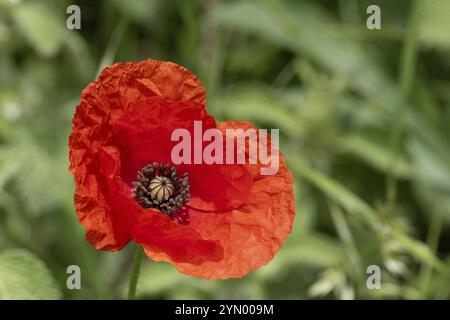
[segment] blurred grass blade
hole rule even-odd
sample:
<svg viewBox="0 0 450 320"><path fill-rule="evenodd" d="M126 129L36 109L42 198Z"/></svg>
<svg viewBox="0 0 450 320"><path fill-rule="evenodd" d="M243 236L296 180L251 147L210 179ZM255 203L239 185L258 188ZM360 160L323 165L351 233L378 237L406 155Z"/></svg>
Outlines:
<svg viewBox="0 0 450 320"><path fill-rule="evenodd" d="M413 256L418 260L428 265L434 266L436 269L448 278L450 276L449 269L445 264L434 255L428 246L424 243L411 238L404 234L393 229L393 235L396 240Z"/></svg>
<svg viewBox="0 0 450 320"><path fill-rule="evenodd" d="M363 279L363 275L362 260L359 254L352 234L344 216L340 208L333 204L334 203L329 203L328 205L330 213L334 223L337 232L342 241L345 245L344 247L351 262L355 270L355 274L359 280Z"/></svg>
<svg viewBox="0 0 450 320"><path fill-rule="evenodd" d="M354 193L338 182L324 175L318 171L297 160L298 161L288 161L288 164L291 169L317 188L335 202L339 204L349 212L355 214L361 214L369 224L373 227L379 224L379 221L374 210Z"/></svg>
<svg viewBox="0 0 450 320"><path fill-rule="evenodd" d="M376 144L360 134L358 135L354 134L345 137L338 141L339 145L343 150L356 156L380 171L385 173L390 172L392 163L395 158L396 166L391 170L395 170L396 177L407 178L411 175L411 165L404 156L396 156L384 145Z"/></svg>
<svg viewBox="0 0 450 320"><path fill-rule="evenodd" d="M382 222L374 209L373 209L356 195L338 182L311 168L299 161L288 161L289 166L294 172L298 174L324 193L328 197L351 213L356 214L360 214L365 219L369 226L378 232L382 231ZM408 252L418 260L432 266L445 274L446 270L443 264L424 243L412 238L398 230L391 228L392 235L404 248Z"/></svg>
<svg viewBox="0 0 450 320"><path fill-rule="evenodd" d="M124 17L122 17L114 29L111 36L106 49L100 62L99 65L96 78L98 78L98 76L104 67L111 65L114 61L115 56L121 41L125 33L128 26L128 20Z"/></svg>

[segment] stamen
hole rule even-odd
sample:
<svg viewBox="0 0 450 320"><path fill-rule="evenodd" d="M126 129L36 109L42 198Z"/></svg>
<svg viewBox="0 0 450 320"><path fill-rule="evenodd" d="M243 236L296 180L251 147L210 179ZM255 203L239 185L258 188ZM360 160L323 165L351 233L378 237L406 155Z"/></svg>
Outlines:
<svg viewBox="0 0 450 320"><path fill-rule="evenodd" d="M133 182L135 199L139 204L145 208L155 208L168 215L170 215L180 210L188 201L190 197L188 173L184 173L183 177L179 178L176 168L166 163L159 163L155 162L150 164L138 171L137 178L138 181Z"/></svg>

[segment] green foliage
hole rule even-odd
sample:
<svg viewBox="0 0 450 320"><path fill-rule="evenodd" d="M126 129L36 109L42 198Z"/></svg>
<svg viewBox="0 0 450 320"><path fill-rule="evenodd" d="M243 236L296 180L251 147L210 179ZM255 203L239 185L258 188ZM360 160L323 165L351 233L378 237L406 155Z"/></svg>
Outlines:
<svg viewBox="0 0 450 320"><path fill-rule="evenodd" d="M42 261L32 254L24 250L17 249L3 252L0 255L0 299L59 299L61 295L56 283L54 279Z"/></svg>
<svg viewBox="0 0 450 320"><path fill-rule="evenodd" d="M427 46L439 48L447 50L450 49L450 35L446 30L448 27L448 20L449 16L448 13L450 9L450 3L445 0L435 0L431 1L425 1L421 4L420 17L421 21L420 36L421 41Z"/></svg>
<svg viewBox="0 0 450 320"><path fill-rule="evenodd" d="M280 128L281 148L294 175L297 213L292 233L272 262L241 279L209 281L182 275L172 265L147 261L143 265L137 293L139 298L288 299L324 298L331 299L450 299L450 132L447 127L450 120L449 0L416 1L360 0L163 1L159 0L126 1L112 0L94 1L0 0L0 196L0 298L67 299L124 298L132 259L130 245L120 253L97 252L85 240L73 208L73 182L68 170L67 138L71 128L71 120L81 92L103 67L117 61L132 61L150 58L173 61L184 65L200 76L208 92L208 111L219 120L239 119L252 121L259 128ZM66 6L78 3L82 12L82 30L70 31L65 28ZM365 27L366 7L376 2L382 9L382 29L370 31ZM366 286L366 268L374 263L382 268L382 289L369 291ZM66 268L72 264L80 265L82 272L82 290L68 290Z"/></svg>
<svg viewBox="0 0 450 320"><path fill-rule="evenodd" d="M14 20L22 34L29 44L41 55L47 57L54 56L60 49L64 42L64 30L60 27L63 22L62 17L58 16L56 12L52 12L48 7L38 2L26 2L18 5L11 12Z"/></svg>

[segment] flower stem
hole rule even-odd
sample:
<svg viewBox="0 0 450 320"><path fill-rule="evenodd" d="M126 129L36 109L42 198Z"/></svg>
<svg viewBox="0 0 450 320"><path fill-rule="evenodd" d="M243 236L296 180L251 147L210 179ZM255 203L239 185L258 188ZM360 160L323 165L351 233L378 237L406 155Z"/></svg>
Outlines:
<svg viewBox="0 0 450 320"><path fill-rule="evenodd" d="M131 300L135 299L136 294L136 290L142 259L144 255L144 251L142 247L139 246L135 253L132 270L128 289L128 299Z"/></svg>

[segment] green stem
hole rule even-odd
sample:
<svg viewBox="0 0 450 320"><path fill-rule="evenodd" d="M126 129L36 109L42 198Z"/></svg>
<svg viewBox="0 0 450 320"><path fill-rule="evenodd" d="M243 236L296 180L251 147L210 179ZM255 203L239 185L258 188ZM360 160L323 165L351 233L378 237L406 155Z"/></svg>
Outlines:
<svg viewBox="0 0 450 320"><path fill-rule="evenodd" d="M128 25L128 21L126 18L122 17L117 24L114 29L112 33L108 43L105 51L99 65L96 78L98 77L103 68L113 63L116 53L123 38L126 32Z"/></svg>
<svg viewBox="0 0 450 320"><path fill-rule="evenodd" d="M350 229L347 223L343 213L339 207L333 203L329 201L328 204L329 210L337 232L344 245L345 250L355 271L353 274L356 275L355 281L360 281L363 277L362 269L363 270L361 259L352 234Z"/></svg>
<svg viewBox="0 0 450 320"><path fill-rule="evenodd" d="M400 90L398 98L398 103L395 113L394 121L395 122L390 134L390 147L393 158L390 169L388 173L386 184L386 194L387 212L391 211L395 203L397 192L397 178L396 167L400 149L401 134L402 134L407 101L411 91L414 80L416 68L417 56L418 26L418 1L414 1L412 4L406 35L402 51L400 69L400 78L399 82Z"/></svg>
<svg viewBox="0 0 450 320"><path fill-rule="evenodd" d="M439 242L439 238L442 230L444 217L443 211L439 208L437 212L434 212L431 221L428 232L427 239L427 244L432 252L436 255L437 251ZM425 295L429 293L429 288L433 270L431 266L427 264L422 263L419 275L419 280L422 287L422 291Z"/></svg>
<svg viewBox="0 0 450 320"><path fill-rule="evenodd" d="M142 247L139 246L135 254L133 264L132 270L130 278L128 293L128 299L130 300L134 300L136 295L136 290L142 259L144 255L144 251Z"/></svg>

